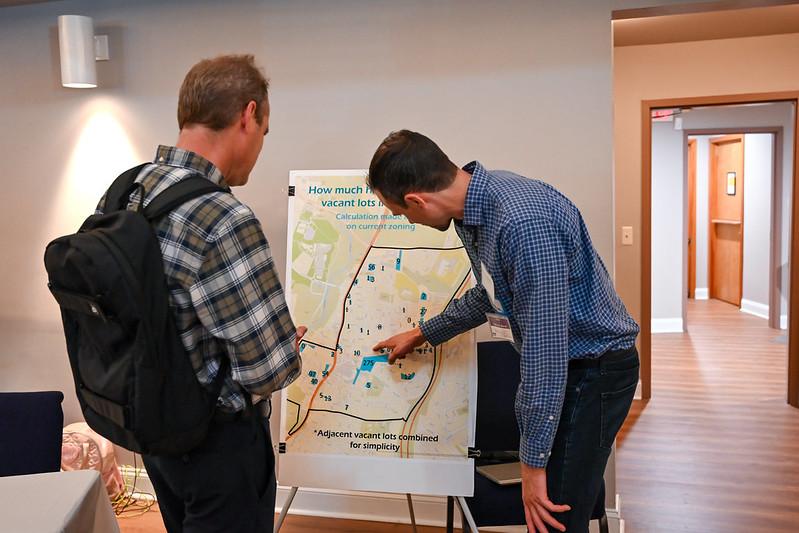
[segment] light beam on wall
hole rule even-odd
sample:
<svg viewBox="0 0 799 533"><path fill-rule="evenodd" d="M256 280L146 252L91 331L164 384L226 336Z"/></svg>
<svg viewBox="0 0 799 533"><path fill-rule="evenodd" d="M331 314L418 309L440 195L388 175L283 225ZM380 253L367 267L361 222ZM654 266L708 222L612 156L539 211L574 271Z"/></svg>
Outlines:
<svg viewBox="0 0 799 533"><path fill-rule="evenodd" d="M51 222L49 226L49 235L55 236L76 231L83 220L92 213L102 195L116 176L125 170L143 161L142 156L136 151L123 125L125 113L110 99L97 99L88 104L81 120L82 126L59 187L55 200Z"/></svg>

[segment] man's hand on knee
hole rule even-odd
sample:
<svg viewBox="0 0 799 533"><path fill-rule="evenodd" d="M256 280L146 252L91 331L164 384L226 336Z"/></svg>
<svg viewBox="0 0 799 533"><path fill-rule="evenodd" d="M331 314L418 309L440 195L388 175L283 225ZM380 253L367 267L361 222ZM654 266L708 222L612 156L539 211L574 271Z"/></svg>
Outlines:
<svg viewBox="0 0 799 533"><path fill-rule="evenodd" d="M522 495L528 531L532 533L548 533L547 524L561 531L565 531L565 527L553 517L551 513L562 513L570 510L570 506L556 504L550 501L547 493L546 470L542 468L538 468L522 463Z"/></svg>

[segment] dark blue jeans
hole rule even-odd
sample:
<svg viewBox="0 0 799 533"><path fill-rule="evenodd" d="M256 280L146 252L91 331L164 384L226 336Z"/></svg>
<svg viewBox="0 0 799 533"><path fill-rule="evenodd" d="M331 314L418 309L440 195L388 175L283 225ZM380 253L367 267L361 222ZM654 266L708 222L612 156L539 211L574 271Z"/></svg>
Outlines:
<svg viewBox="0 0 799 533"><path fill-rule="evenodd" d="M549 499L557 504L566 504L571 507L571 511L552 515L564 525L568 533L587 533L589 521L602 486L604 472L614 440L630 409L639 376L639 359L637 351L634 347L629 349L605 353L598 361L572 361L569 367L565 397L560 421L547 467L547 486Z"/></svg>

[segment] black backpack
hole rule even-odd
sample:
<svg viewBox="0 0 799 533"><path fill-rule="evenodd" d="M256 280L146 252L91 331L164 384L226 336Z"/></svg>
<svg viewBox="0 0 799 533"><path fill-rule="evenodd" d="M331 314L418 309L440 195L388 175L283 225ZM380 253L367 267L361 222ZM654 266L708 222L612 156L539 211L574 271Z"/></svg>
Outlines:
<svg viewBox="0 0 799 533"><path fill-rule="evenodd" d="M144 186L134 181L145 164L121 174L107 191L103 214L95 214L86 219L77 233L57 238L47 245L44 260L49 279L48 286L60 306L69 357L77 394L86 422L98 433L128 450L153 455L172 455L184 453L201 443L207 432L229 363L226 357L209 392L200 385L174 324L160 247L155 228L161 217L188 200L211 192L227 190L200 176L190 176L169 187L152 200L145 209L126 210L130 194L138 188L144 199Z"/></svg>

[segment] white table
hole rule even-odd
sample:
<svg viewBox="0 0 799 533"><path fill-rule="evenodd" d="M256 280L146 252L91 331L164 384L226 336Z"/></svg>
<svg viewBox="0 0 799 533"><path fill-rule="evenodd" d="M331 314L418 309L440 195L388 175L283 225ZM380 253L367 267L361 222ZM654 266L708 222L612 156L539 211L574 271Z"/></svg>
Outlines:
<svg viewBox="0 0 799 533"><path fill-rule="evenodd" d="M119 533L119 528L106 491L98 472L93 470L86 470L3 477L0 477L0 529L5 533Z"/></svg>

